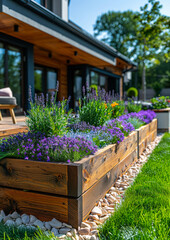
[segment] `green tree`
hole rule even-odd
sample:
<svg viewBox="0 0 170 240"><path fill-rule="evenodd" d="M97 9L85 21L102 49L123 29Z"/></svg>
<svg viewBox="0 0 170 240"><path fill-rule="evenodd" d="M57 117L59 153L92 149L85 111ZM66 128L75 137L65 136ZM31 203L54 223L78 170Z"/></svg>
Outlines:
<svg viewBox="0 0 170 240"><path fill-rule="evenodd" d="M115 48L122 53L130 57L138 63L139 67L139 74L142 78L143 99L146 100L146 68L149 68L156 64L160 64L160 52L162 55L161 61L167 61L170 57L170 18L166 16L161 15L160 11L161 7L160 2L156 0L148 0L148 3L141 7L140 12L134 12L130 11L122 12L109 12L102 15L98 17L95 25L94 26L94 34L102 40L110 45Z"/></svg>
<svg viewBox="0 0 170 240"><path fill-rule="evenodd" d="M122 53L130 57L132 57L134 54L136 43L128 40L129 39L134 38L136 35L138 23L137 24L137 19L135 19L136 13L135 13L131 11L119 12L110 11L107 13L103 14L97 18L96 22L94 26L94 35L99 38L103 41Z"/></svg>
<svg viewBox="0 0 170 240"><path fill-rule="evenodd" d="M140 8L140 13L136 14L135 18L138 22L137 35L134 40L137 40L138 44L137 51L137 56L140 61L142 64L142 84L143 96L143 100L146 100L146 65L150 62L155 60L156 61L157 60L157 56L160 52L164 50L165 52L164 56L168 59L169 55L169 46L167 45L167 41L169 38L169 32L168 28L169 24L169 18L161 15L160 10L162 6L161 6L159 1L155 0L148 0L148 3L144 5L145 6ZM130 40L133 41L133 38Z"/></svg>

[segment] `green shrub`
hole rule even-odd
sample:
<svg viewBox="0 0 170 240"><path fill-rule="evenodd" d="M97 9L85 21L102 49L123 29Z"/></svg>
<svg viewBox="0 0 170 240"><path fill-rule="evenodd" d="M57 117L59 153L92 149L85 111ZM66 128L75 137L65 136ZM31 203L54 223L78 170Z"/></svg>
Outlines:
<svg viewBox="0 0 170 240"><path fill-rule="evenodd" d="M168 97L162 96L161 97L153 98L151 100L153 107L153 109L159 109L168 108L168 101L166 101L170 98L167 96Z"/></svg>
<svg viewBox="0 0 170 240"><path fill-rule="evenodd" d="M128 89L127 92L127 96L131 98L133 97L137 97L138 95L138 90L136 88L132 87Z"/></svg>
<svg viewBox="0 0 170 240"><path fill-rule="evenodd" d="M98 126L102 126L105 122L111 118L112 110L111 108L107 107L107 105L103 102L102 101L93 99L88 102L85 102L83 106L82 107L80 103L79 111L80 121L83 121L89 124L97 127Z"/></svg>
<svg viewBox="0 0 170 240"><path fill-rule="evenodd" d="M28 111L28 115L29 114L27 118L26 123L30 131L35 132L41 132L45 134L46 136L59 135L63 135L67 132L67 128L66 127L68 123L69 114L66 110L67 106L67 100L64 100L57 104L55 98L56 100L56 96L52 96L50 100L50 102L48 99L44 100L44 98L43 94L40 94L42 95L35 99L35 102L30 102L31 109Z"/></svg>
<svg viewBox="0 0 170 240"><path fill-rule="evenodd" d="M134 101L129 101L127 105L127 109L128 113L135 112L137 113L138 112L142 110L142 105L140 104L135 104Z"/></svg>
<svg viewBox="0 0 170 240"><path fill-rule="evenodd" d="M125 106L124 101L117 101L110 104L107 104L109 108L110 106L112 113L111 119L112 118L116 118L123 115L125 111Z"/></svg>

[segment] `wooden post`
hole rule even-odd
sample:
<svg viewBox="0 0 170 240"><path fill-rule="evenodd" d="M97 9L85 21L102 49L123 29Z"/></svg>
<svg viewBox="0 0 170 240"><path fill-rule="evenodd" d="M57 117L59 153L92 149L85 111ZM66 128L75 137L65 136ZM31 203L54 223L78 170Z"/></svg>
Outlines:
<svg viewBox="0 0 170 240"><path fill-rule="evenodd" d="M9 108L10 114L12 118L13 123L16 124L16 120L15 115L13 109L14 108Z"/></svg>
<svg viewBox="0 0 170 240"><path fill-rule="evenodd" d="M124 99L123 98L123 75L120 79L120 100Z"/></svg>
<svg viewBox="0 0 170 240"><path fill-rule="evenodd" d="M0 110L0 121L3 120L2 115Z"/></svg>

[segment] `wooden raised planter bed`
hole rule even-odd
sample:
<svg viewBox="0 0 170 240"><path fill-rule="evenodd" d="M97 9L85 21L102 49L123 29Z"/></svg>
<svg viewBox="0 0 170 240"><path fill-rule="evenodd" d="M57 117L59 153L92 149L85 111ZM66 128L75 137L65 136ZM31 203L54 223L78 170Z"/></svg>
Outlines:
<svg viewBox="0 0 170 240"><path fill-rule="evenodd" d="M155 137L156 139L157 133L157 119L154 119L152 122L144 126L143 126L137 130L138 136L138 158L140 155L145 149L150 142L154 141Z"/></svg>
<svg viewBox="0 0 170 240"><path fill-rule="evenodd" d="M156 133L156 120L137 131L133 132L118 145L110 145L100 150L94 155L83 159L78 162L68 164L66 163L50 163L7 158L0 160L0 209L4 209L5 212L8 213L15 210L21 213L33 214L42 220L51 220L53 217L59 220L70 224L74 227L77 228L83 220L85 220L97 201L105 195L105 194L113 184L119 175L120 175L126 170L129 165L137 159L139 147L138 140L141 145L146 137L143 133L149 131L147 143L153 140ZM139 149L142 151L143 147Z"/></svg>
<svg viewBox="0 0 170 240"><path fill-rule="evenodd" d="M161 132L169 132L170 134L170 108L167 108L163 109L155 109L153 110L156 114L158 122L158 131Z"/></svg>

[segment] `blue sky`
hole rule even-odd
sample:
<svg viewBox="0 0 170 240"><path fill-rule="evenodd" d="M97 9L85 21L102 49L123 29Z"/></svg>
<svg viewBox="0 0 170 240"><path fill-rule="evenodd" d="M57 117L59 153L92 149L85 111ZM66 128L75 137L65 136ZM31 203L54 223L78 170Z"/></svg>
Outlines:
<svg viewBox="0 0 170 240"><path fill-rule="evenodd" d="M138 11L140 10L140 6L143 6L146 2L147 4L147 0L71 0L69 12L69 18L74 22L87 31L92 34L93 34L93 26L98 16L110 10L117 11L124 11L129 10ZM161 9L162 14L164 14L168 16L170 16L170 0L160 0L160 2L163 6L162 11Z"/></svg>

